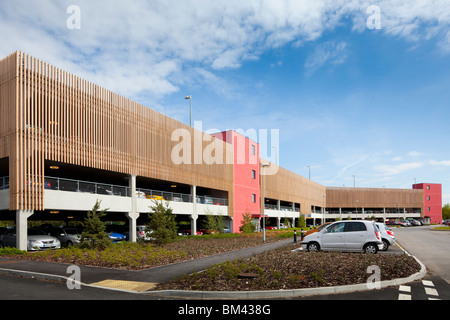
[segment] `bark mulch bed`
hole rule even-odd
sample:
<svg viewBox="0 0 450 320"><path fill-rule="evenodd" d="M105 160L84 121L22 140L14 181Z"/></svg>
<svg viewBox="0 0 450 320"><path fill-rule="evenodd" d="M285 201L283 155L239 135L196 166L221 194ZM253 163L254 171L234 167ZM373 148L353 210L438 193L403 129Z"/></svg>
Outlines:
<svg viewBox="0 0 450 320"><path fill-rule="evenodd" d="M154 290L183 290L206 291L238 291L295 289L346 285L366 283L369 277L375 273L367 271L369 266L379 266L381 281L407 277L419 271L420 266L413 257L406 255L393 255L322 252L315 253L291 251L299 245L289 245L289 246L254 256L250 258L231 261L211 267L202 272L186 276L158 285Z"/></svg>

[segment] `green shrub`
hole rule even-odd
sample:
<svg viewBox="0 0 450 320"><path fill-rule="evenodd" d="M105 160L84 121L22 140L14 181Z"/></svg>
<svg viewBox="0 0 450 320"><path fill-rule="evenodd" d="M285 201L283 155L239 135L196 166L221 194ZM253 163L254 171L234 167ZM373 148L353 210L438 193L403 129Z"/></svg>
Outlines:
<svg viewBox="0 0 450 320"><path fill-rule="evenodd" d="M254 223L253 225L253 221L252 216L250 212L247 211L243 213L243 220L241 221L242 225L240 228L240 231L247 234L252 233L256 230L256 227Z"/></svg>
<svg viewBox="0 0 450 320"><path fill-rule="evenodd" d="M13 248L8 247L0 249L0 256L5 256L22 255L27 254L27 252L25 251L20 250L16 248Z"/></svg>

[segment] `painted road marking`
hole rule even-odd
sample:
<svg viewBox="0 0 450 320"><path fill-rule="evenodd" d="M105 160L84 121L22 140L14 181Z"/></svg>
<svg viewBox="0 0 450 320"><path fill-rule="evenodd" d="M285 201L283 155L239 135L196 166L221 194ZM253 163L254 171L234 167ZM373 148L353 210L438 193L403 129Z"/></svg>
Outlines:
<svg viewBox="0 0 450 320"><path fill-rule="evenodd" d="M434 288L434 283L431 281L426 280L422 280L423 286L424 284L425 291L428 297L428 300L440 300L440 299L436 297L439 297L438 291ZM431 296L433 297L430 297Z"/></svg>
<svg viewBox="0 0 450 320"><path fill-rule="evenodd" d="M157 284L156 283L140 282L127 281L117 280L104 280L90 285L94 286L122 290L138 292L144 292L154 288Z"/></svg>
<svg viewBox="0 0 450 320"><path fill-rule="evenodd" d="M399 294L399 296L398 300L411 300L411 295L405 294Z"/></svg>
<svg viewBox="0 0 450 320"><path fill-rule="evenodd" d="M411 287L409 286L400 286L399 290L405 292L411 292Z"/></svg>

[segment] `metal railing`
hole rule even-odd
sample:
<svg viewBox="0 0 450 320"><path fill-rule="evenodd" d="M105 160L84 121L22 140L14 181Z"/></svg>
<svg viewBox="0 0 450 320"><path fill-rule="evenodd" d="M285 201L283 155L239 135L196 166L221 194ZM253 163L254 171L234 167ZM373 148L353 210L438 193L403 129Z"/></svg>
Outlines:
<svg viewBox="0 0 450 320"><path fill-rule="evenodd" d="M0 177L0 190L9 189L9 177L7 176L3 177Z"/></svg>
<svg viewBox="0 0 450 320"><path fill-rule="evenodd" d="M294 212L295 210L291 207L293 206L280 206L280 208L279 209L277 205L269 204L265 204L265 209L275 210L284 211Z"/></svg>
<svg viewBox="0 0 450 320"><path fill-rule="evenodd" d="M44 188L46 189L62 191L86 193L107 195L127 197L131 197L131 188L129 187L110 184L91 182L61 178L51 177L44 177ZM161 191L142 188L136 188L136 194L138 198L153 200L159 200L192 203L192 195L172 192ZM197 203L217 205L227 205L227 199L218 198L206 196L197 196Z"/></svg>

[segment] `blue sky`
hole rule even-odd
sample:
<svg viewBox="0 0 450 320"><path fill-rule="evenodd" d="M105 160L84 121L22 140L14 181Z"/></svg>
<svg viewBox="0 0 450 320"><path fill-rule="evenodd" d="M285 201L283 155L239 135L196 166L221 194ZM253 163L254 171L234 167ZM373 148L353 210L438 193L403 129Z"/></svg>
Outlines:
<svg viewBox="0 0 450 320"><path fill-rule="evenodd" d="M414 181L443 184L443 203L450 203L450 160L448 120L450 116L450 2L445 0L371 1L235 0L221 1L194 0L126 1L49 1L0 0L0 55L5 56L17 50L21 50L161 112L182 122L189 123L189 103L183 97L192 94L193 120L202 121L203 129L279 130L278 156L268 154L272 161L278 160L281 166L307 177L310 165L312 180L328 186L353 186L353 174L358 187L410 188ZM80 7L80 29L68 29L67 20L73 16L66 9L73 4ZM366 9L375 4L380 11L380 29L368 29L367 21L371 15Z"/></svg>

